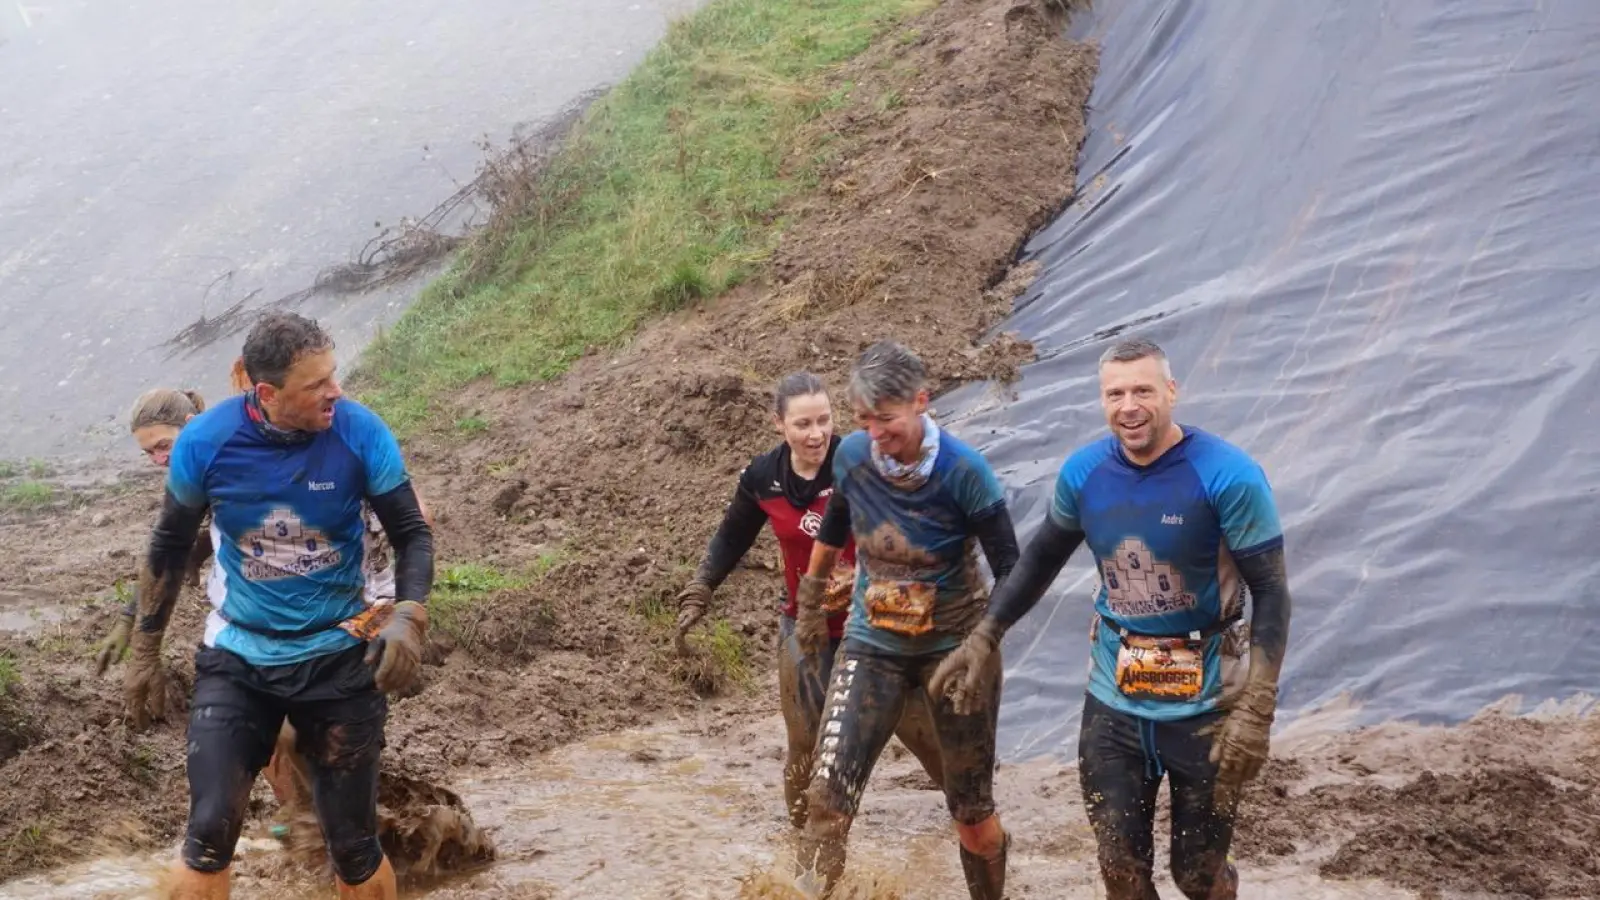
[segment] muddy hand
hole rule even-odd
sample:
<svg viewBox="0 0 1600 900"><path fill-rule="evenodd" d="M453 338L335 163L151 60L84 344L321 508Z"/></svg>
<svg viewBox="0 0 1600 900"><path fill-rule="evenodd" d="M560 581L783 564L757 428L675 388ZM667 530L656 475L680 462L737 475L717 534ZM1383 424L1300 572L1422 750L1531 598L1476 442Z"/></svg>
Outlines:
<svg viewBox="0 0 1600 900"><path fill-rule="evenodd" d="M1270 753L1270 731L1274 719L1277 699L1277 685L1248 681L1240 696L1216 730L1209 760L1217 765L1216 790L1219 798L1228 803L1236 801L1244 785L1259 773Z"/></svg>
<svg viewBox="0 0 1600 900"><path fill-rule="evenodd" d="M165 713L165 672L161 657L162 632L135 631L130 640L130 658L124 677L124 712L133 730L140 731L148 728L152 721L162 719Z"/></svg>
<svg viewBox="0 0 1600 900"><path fill-rule="evenodd" d="M119 613L113 626L104 639L97 645L96 662L96 674L102 677L110 665L121 662L127 652L133 627L134 617L131 613L124 611Z"/></svg>
<svg viewBox="0 0 1600 900"><path fill-rule="evenodd" d="M676 625L675 645L680 655L687 654L686 636L690 629L700 622L709 607L713 595L710 586L700 581L691 581L677 596L678 611Z"/></svg>
<svg viewBox="0 0 1600 900"><path fill-rule="evenodd" d="M959 647L947 655L936 669L928 684L929 698L936 702L948 692L956 713L960 715L972 715L990 695L990 681L995 674L989 660L998 648L1002 628L993 620L985 617Z"/></svg>
<svg viewBox="0 0 1600 900"><path fill-rule="evenodd" d="M827 651L829 642L827 618L822 606L822 599L826 586L826 580L808 574L801 577L797 593L797 609L795 634L798 645L807 658L820 661Z"/></svg>
<svg viewBox="0 0 1600 900"><path fill-rule="evenodd" d="M389 621L370 643L365 659L368 666L377 666L374 678L377 689L386 693L408 689L414 684L420 673L422 655L426 640L428 619L426 607L416 601L401 601L396 603Z"/></svg>

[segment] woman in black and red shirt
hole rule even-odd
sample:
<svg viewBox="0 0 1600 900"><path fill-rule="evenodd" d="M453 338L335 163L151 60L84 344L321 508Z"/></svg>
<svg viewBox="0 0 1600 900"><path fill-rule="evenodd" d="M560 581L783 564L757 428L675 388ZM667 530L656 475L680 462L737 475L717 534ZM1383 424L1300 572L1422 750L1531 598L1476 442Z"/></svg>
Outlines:
<svg viewBox="0 0 1600 900"><path fill-rule="evenodd" d="M808 372L786 376L778 385L774 423L784 441L755 459L741 472L735 494L695 576L678 596L679 613L677 623L679 639L705 614L713 593L751 547L768 521L781 548L786 587L780 619L778 656L780 700L787 732L787 755L784 773L785 794L792 823L800 828L806 821L805 790L810 778L824 693L849 609L854 577L854 541L848 542L841 553L824 601L831 639L821 672L808 666L794 637L796 588L809 563L813 543L833 489L833 456L840 439L834 435L831 403L823 381ZM926 703L909 702L895 733L937 783L942 782L942 762Z"/></svg>

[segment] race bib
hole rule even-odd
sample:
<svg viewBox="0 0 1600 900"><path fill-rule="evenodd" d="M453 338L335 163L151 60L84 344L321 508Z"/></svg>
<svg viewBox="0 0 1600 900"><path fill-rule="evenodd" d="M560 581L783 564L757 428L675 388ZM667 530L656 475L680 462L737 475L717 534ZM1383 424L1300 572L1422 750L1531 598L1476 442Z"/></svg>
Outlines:
<svg viewBox="0 0 1600 900"><path fill-rule="evenodd" d="M853 594L855 578L854 566L837 566L834 571L823 593L822 608L825 614L831 616L841 614L848 610Z"/></svg>
<svg viewBox="0 0 1600 900"><path fill-rule="evenodd" d="M371 641L387 623L394 609L392 605L371 606L361 613L339 623L338 627L344 630L361 641Z"/></svg>
<svg viewBox="0 0 1600 900"><path fill-rule="evenodd" d="M889 632L909 636L919 636L932 630L936 592L934 586L923 582L905 582L877 581L869 584L865 597L869 625Z"/></svg>
<svg viewBox="0 0 1600 900"><path fill-rule="evenodd" d="M1204 641L1196 641L1185 638L1161 638L1127 635L1121 639L1118 653L1116 680L1119 690L1130 699L1175 702L1193 701L1200 697L1204 682Z"/></svg>

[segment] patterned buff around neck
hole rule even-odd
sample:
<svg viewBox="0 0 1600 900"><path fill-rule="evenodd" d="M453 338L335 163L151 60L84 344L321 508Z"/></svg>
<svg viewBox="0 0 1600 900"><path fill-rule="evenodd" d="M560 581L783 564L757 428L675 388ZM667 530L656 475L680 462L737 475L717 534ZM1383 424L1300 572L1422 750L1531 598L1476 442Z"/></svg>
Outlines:
<svg viewBox="0 0 1600 900"><path fill-rule="evenodd" d="M921 417L924 433L921 445L921 452L917 461L911 464L904 464L882 453L875 442L871 446L872 459L877 472L894 486L906 490L914 490L926 483L933 470L940 446L940 428L926 412Z"/></svg>
<svg viewBox="0 0 1600 900"><path fill-rule="evenodd" d="M314 433L296 429L283 429L272 424L267 418L262 408L256 391L252 389L246 395L246 410L252 422L263 436L271 443L283 445L295 445L309 442L315 435Z"/></svg>

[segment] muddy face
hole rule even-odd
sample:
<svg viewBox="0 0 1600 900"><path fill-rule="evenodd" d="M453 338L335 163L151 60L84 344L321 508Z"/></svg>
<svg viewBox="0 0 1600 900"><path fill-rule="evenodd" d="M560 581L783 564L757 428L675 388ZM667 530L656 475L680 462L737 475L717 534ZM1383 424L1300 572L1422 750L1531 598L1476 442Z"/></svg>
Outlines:
<svg viewBox="0 0 1600 900"><path fill-rule="evenodd" d="M1127 362L1106 362L1100 369L1101 399L1107 422L1129 459L1137 463L1149 462L1174 443L1172 414L1177 398L1177 384L1169 375L1164 361L1152 356Z"/></svg>
<svg viewBox="0 0 1600 900"><path fill-rule="evenodd" d="M176 426L161 424L152 424L133 430L133 436L140 449L153 464L165 468L169 466L171 452L180 431Z"/></svg>
<svg viewBox="0 0 1600 900"><path fill-rule="evenodd" d="M264 383L257 386L258 396L269 420L278 428L306 431L320 431L332 427L335 402L344 395L336 377L336 364L332 348L313 353L307 353L297 358L286 375L282 387Z"/></svg>
<svg viewBox="0 0 1600 900"><path fill-rule="evenodd" d="M777 429L789 447L795 470L804 478L809 472L812 478L824 463L834 431L831 402L827 394L818 393L793 397L786 401L784 414L776 421Z"/></svg>
<svg viewBox="0 0 1600 900"><path fill-rule="evenodd" d="M855 405L855 414L858 427L867 432L880 452L904 464L914 463L920 456L923 435L922 414L926 412L929 400L925 389L911 400L882 400L872 407L858 401Z"/></svg>

